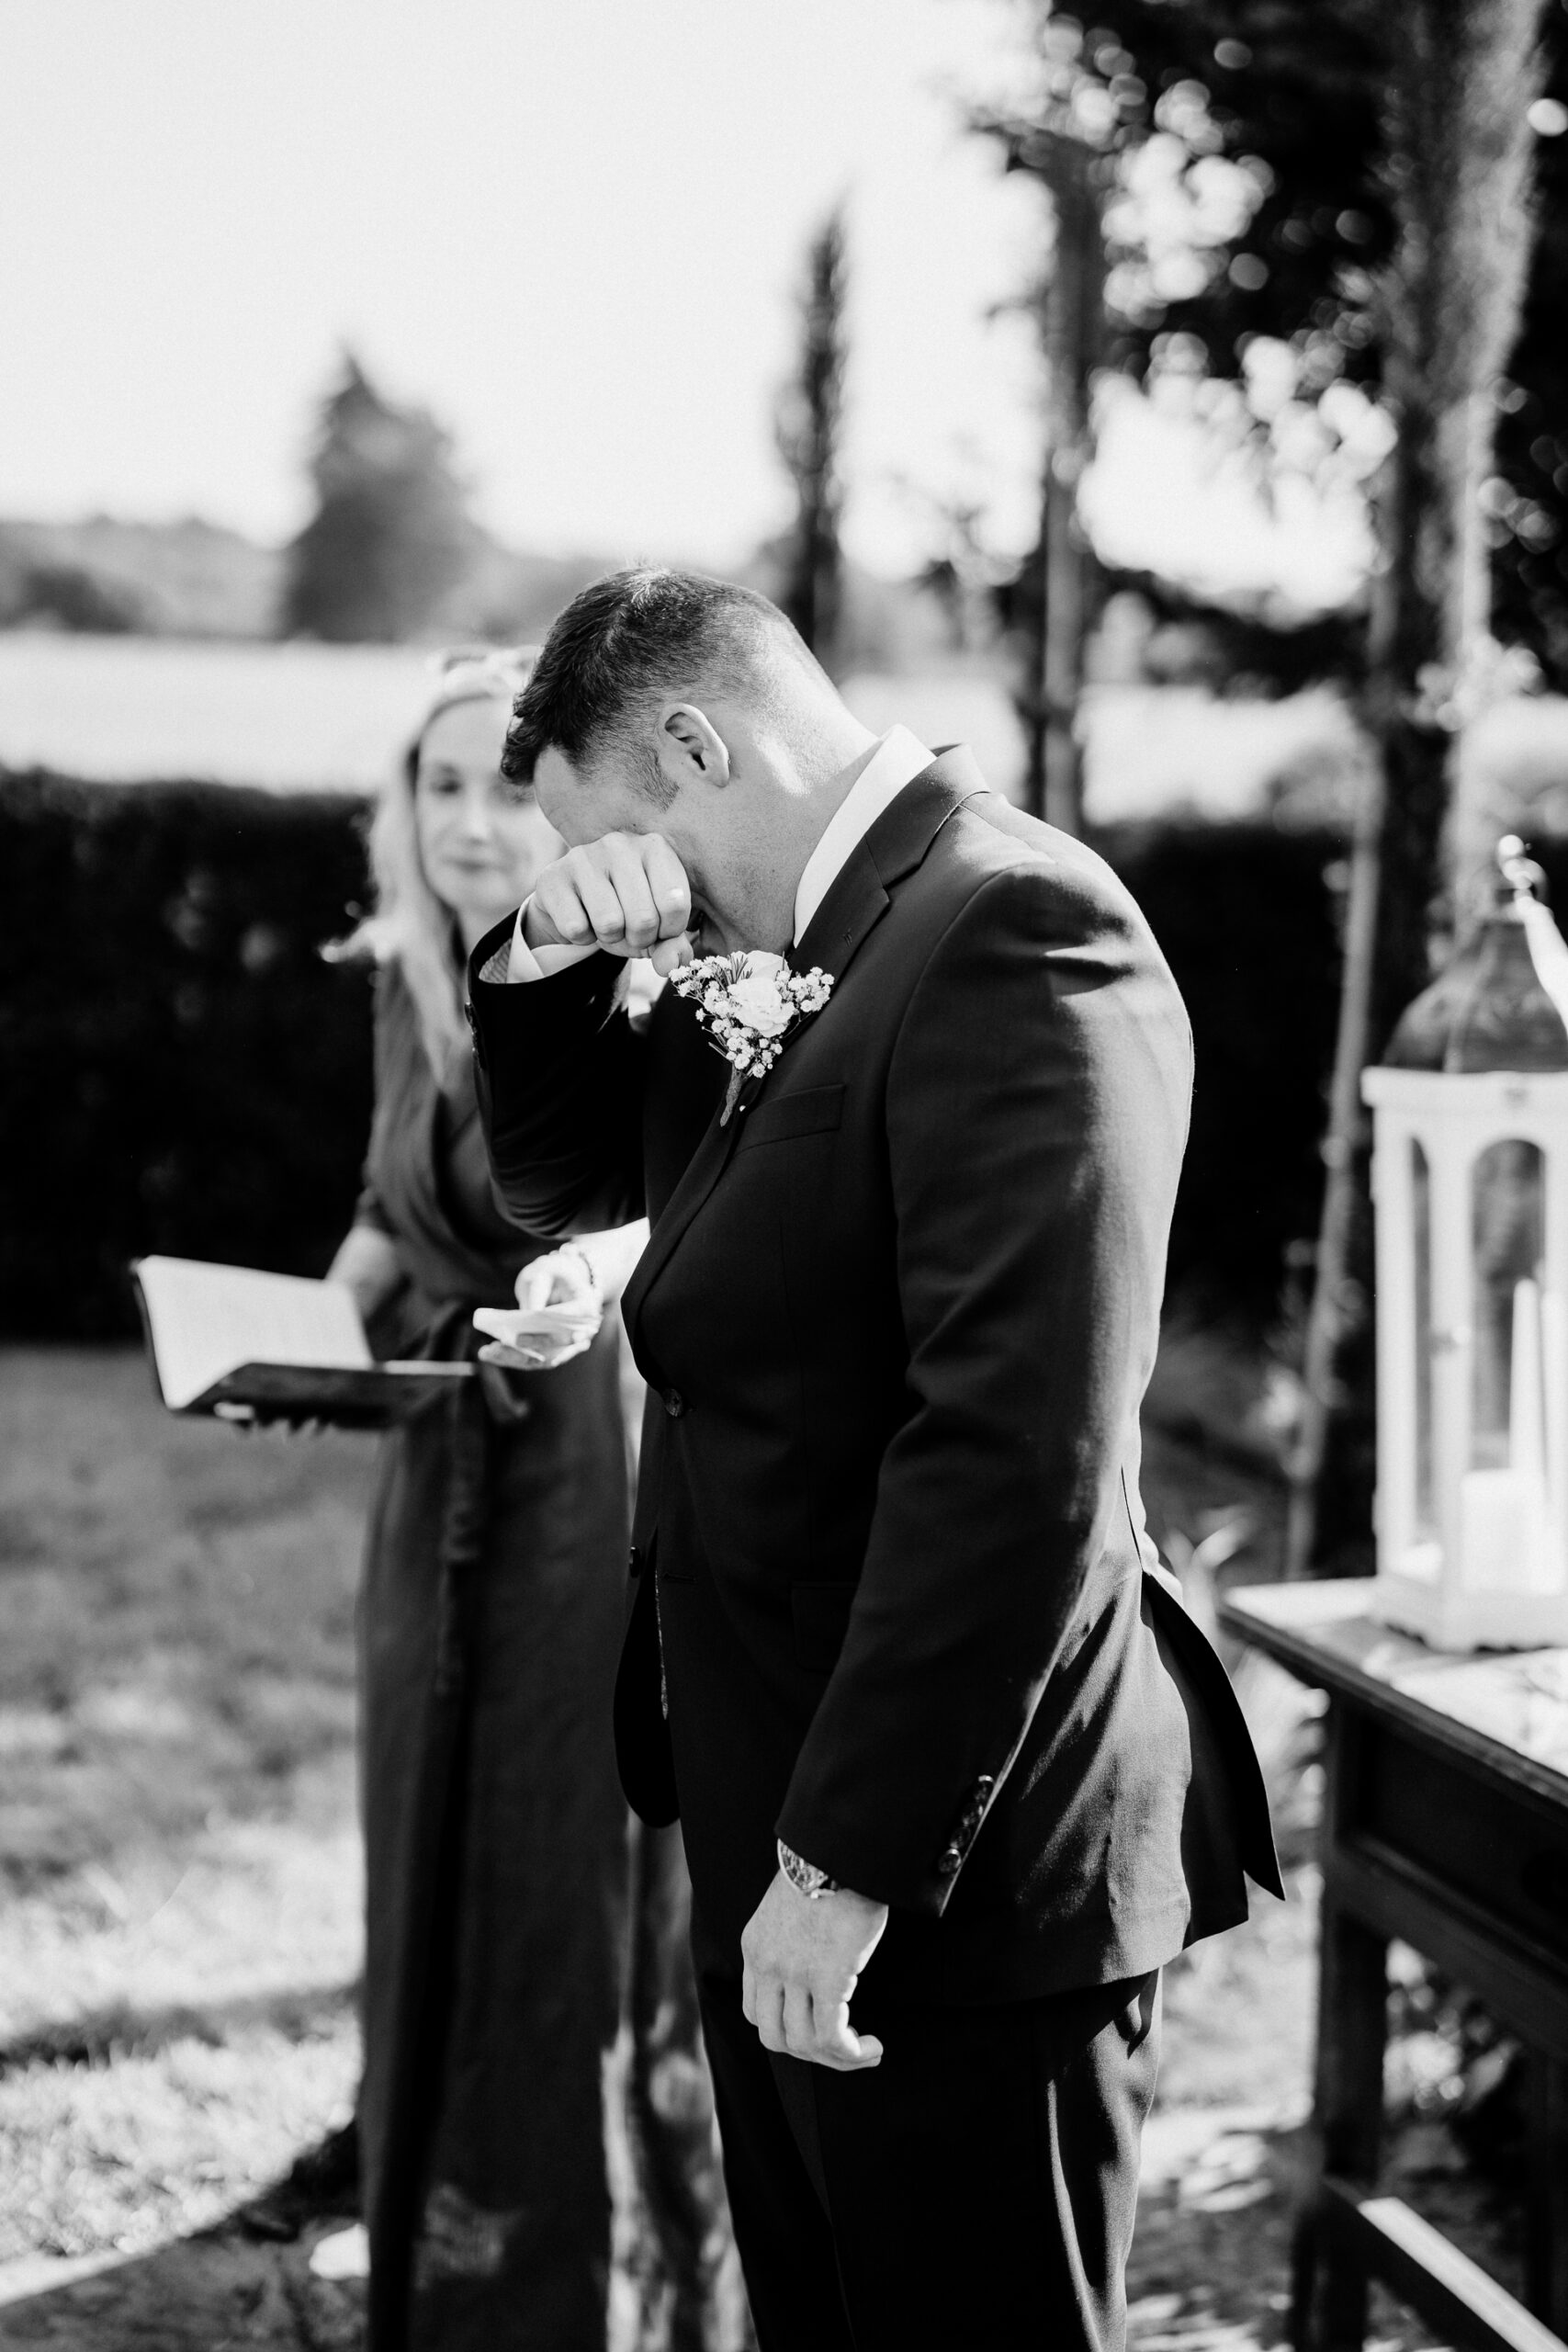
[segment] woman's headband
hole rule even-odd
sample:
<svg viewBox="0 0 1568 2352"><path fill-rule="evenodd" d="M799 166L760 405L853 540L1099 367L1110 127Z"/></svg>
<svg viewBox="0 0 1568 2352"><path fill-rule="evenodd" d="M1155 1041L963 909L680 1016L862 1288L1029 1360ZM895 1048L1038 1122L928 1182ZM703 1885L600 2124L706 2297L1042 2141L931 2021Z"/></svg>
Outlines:
<svg viewBox="0 0 1568 2352"><path fill-rule="evenodd" d="M539 655L537 646L501 649L481 646L453 648L435 657L439 681L409 746L410 762L416 760L424 734L443 712L459 704L484 699L505 699L511 704L521 692Z"/></svg>

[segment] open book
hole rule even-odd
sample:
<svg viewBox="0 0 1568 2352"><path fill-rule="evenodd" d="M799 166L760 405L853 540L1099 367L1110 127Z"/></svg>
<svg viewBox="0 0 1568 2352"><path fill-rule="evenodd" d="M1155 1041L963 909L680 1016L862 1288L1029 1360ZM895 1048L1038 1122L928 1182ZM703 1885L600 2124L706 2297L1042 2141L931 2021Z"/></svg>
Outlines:
<svg viewBox="0 0 1568 2352"><path fill-rule="evenodd" d="M240 1420L316 1419L354 1427L378 1427L405 1417L474 1372L467 1362L374 1362L353 1295L343 1284L164 1256L149 1256L131 1267L160 1396L170 1410Z"/></svg>

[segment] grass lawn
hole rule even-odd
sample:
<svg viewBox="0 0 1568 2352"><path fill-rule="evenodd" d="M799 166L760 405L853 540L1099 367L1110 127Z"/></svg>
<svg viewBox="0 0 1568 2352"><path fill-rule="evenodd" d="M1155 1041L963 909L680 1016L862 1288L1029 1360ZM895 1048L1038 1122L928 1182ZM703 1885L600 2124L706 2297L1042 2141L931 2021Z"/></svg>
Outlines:
<svg viewBox="0 0 1568 2352"><path fill-rule="evenodd" d="M301 2251L247 2247L222 2218L347 2109L355 2080L360 1884L355 1804L353 1616L372 1441L253 1436L164 1414L130 1351L22 1349L0 1351L0 2344L55 2343L77 2352L211 2352L232 2342L284 2352L333 2352L358 2340L352 2296L309 2280ZM1180 2352L1281 2340L1290 2196L1301 2165L1313 1989L1311 1900L1260 1906L1249 1928L1192 1954L1168 1980L1167 2054L1131 2282L1139 2352ZM1258 1418L1258 1368L1209 1334L1174 1333L1151 1401L1146 1485L1153 1530L1194 1580L1274 1573L1280 1507ZM1266 1744L1281 1758L1311 1731L1295 1686L1254 1676L1247 1695ZM621 2293L616 2352L657 2352ZM1422 2339L1390 2317L1383 2340L1407 2347ZM1310 1803L1287 1833L1304 1857Z"/></svg>
<svg viewBox="0 0 1568 2352"><path fill-rule="evenodd" d="M371 1444L344 1435L294 1442L178 1421L161 1411L136 1354L60 1350L0 1354L0 1564L6 1634L0 1655L0 2258L133 2250L217 2220L347 2105L356 2065L352 1989L359 1965L359 1861L355 1826L353 1606Z"/></svg>

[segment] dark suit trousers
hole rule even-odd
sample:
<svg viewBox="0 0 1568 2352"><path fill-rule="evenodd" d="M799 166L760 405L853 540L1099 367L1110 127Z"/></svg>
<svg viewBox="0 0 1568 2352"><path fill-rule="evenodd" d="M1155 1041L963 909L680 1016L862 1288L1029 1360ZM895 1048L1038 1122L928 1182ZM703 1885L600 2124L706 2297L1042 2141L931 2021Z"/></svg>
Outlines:
<svg viewBox="0 0 1568 2352"><path fill-rule="evenodd" d="M761 2352L1121 2352L1125 2335L1124 2268L1135 2217L1140 2131L1153 2094L1158 2050L1158 1974L1104 1986L988 2007L888 2007L857 1994L853 2021L886 2041L880 2067L849 2075L766 2052L742 2014L738 1982L713 1977L700 1988L729 2199Z"/></svg>

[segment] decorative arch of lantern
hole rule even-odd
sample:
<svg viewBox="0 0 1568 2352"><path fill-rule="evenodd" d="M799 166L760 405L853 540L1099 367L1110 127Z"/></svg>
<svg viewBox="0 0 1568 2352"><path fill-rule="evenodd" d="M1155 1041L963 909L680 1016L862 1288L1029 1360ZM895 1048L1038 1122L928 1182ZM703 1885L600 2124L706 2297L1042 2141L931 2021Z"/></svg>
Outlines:
<svg viewBox="0 0 1568 2352"><path fill-rule="evenodd" d="M1362 1088L1374 1114L1373 1190L1377 1234L1378 1462L1376 1614L1445 1650L1568 1644L1568 947L1540 895L1542 877L1512 837L1499 844L1495 903L1469 944L1402 1018L1382 1066L1366 1071Z"/></svg>

